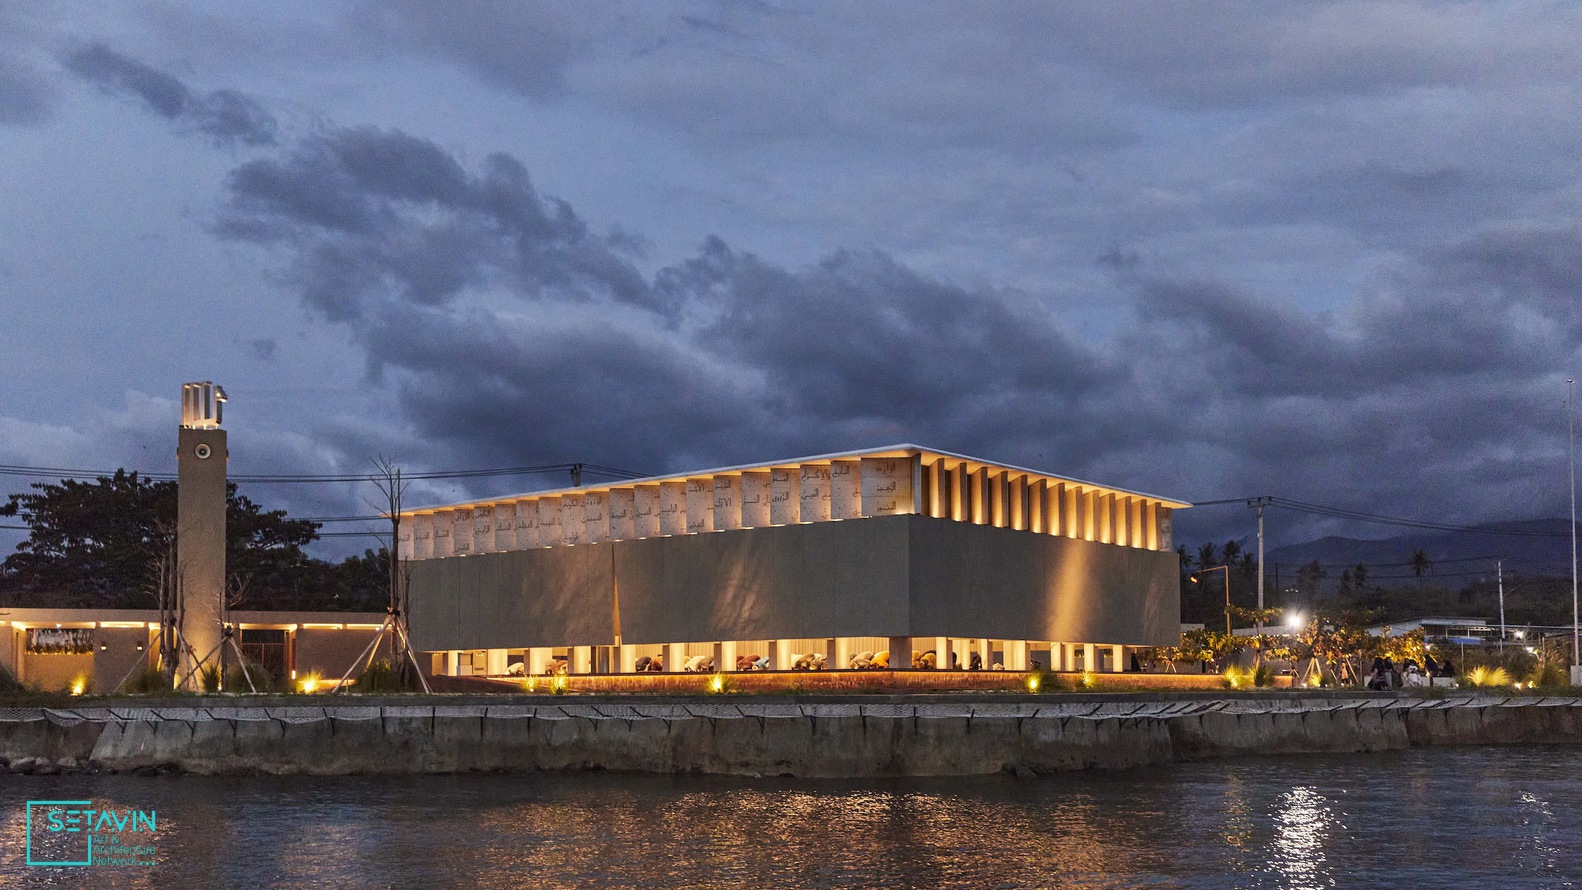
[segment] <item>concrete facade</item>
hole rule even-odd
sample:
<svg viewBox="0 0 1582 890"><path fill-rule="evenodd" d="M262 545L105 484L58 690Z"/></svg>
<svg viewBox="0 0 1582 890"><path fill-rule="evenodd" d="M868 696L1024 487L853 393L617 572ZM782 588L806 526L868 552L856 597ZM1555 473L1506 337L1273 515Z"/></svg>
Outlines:
<svg viewBox="0 0 1582 890"><path fill-rule="evenodd" d="M821 653L834 668L862 651L890 651L892 667L911 667L911 653L935 650L938 668L979 656L984 667L1076 669L1078 651L1083 669L1121 670L1125 646L1173 645L1179 630L1179 584L1171 531L1172 512L1187 503L904 445L414 510L403 525L412 589L409 615L414 647L433 654L446 673L462 663L500 665L521 661L529 674L556 657L597 672L629 671L640 655L663 656L668 670L681 658L712 654L717 665L730 670L736 653L764 655L772 668L789 669L798 655ZM458 519L518 516L512 547L460 556L435 542L457 535ZM537 522L537 535L525 533L519 517Z"/></svg>

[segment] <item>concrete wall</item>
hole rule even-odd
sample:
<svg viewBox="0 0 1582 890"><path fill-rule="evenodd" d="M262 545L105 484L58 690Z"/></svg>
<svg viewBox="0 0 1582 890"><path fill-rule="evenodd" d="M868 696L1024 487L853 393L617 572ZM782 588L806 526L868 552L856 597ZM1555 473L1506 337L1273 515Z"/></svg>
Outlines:
<svg viewBox="0 0 1582 890"><path fill-rule="evenodd" d="M302 627L294 634L295 666L299 678L309 672L316 671L325 678L340 678L363 651L378 631L374 629L335 629ZM387 642L391 637L387 634L379 648L381 657L387 657L389 650ZM361 671L360 664L351 676L355 678ZM234 652L229 662L234 665Z"/></svg>
<svg viewBox="0 0 1582 890"><path fill-rule="evenodd" d="M910 517L911 633L915 636L951 636L1136 645L1175 645L1179 642L1180 600L1178 560L1173 552L1159 552L925 517Z"/></svg>
<svg viewBox="0 0 1582 890"><path fill-rule="evenodd" d="M0 722L0 757L43 757L126 771L168 765L196 773L394 774L588 769L839 777L976 775L1000 772L1047 774L1094 767L1114 768L1209 758L1272 754L1373 752L1433 745L1582 743L1582 706L1501 705L1487 700L1439 708L1381 707L1333 708L1331 703L1266 713L1203 712L1173 716L1074 718L1067 716L823 716L814 718L750 715L746 720L668 715L665 719L522 719L464 714L325 719L293 722L281 720L279 710L246 709L245 719L146 719L108 723Z"/></svg>
<svg viewBox="0 0 1582 890"><path fill-rule="evenodd" d="M1179 589L1175 555L912 515L891 516L489 554L412 563L411 625L414 645L422 651L613 644L613 602L618 585L622 641L627 644L868 636L950 636L1144 645L1172 645L1179 631Z"/></svg>
<svg viewBox="0 0 1582 890"><path fill-rule="evenodd" d="M111 628L101 627L95 630L96 651L94 657L92 692L109 693L115 691L123 679L132 678L142 668L154 662L157 647L151 644L153 633L145 627L135 628Z"/></svg>

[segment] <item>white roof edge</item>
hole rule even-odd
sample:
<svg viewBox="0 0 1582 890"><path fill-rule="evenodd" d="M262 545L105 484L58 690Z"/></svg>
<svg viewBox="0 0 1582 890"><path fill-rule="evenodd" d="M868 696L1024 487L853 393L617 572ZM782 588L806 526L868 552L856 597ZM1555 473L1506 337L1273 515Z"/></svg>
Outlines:
<svg viewBox="0 0 1582 890"><path fill-rule="evenodd" d="M1155 500L1176 508L1190 508L1193 504L1181 500L1014 465L908 443L790 458L784 460L719 467L571 487L524 492L402 510L402 516L471 507L530 498L556 496L681 480L689 478L797 465L803 463L881 456L896 452L909 452L977 463L1008 470L1053 478L1061 481Z"/></svg>

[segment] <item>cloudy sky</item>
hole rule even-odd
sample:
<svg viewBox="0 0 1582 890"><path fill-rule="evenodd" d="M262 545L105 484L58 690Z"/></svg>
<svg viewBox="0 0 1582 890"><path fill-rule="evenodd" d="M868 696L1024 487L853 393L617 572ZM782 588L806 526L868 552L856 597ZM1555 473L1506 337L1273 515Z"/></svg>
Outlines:
<svg viewBox="0 0 1582 890"><path fill-rule="evenodd" d="M1195 501L1269 494L1378 513L1470 523L1567 512L1565 383L1582 365L1582 7L1538 2L863 3L701 2L611 4L396 0L0 4L0 351L0 464L172 471L180 383L209 378L227 386L233 473L361 473L376 454L421 471L582 461L655 473L908 441ZM253 497L309 517L369 512L352 485L256 487ZM433 502L561 484L559 477L426 484L410 499ZM1205 508L1181 516L1182 540L1250 532L1245 508ZM1271 528L1278 541L1352 529L1282 512Z"/></svg>

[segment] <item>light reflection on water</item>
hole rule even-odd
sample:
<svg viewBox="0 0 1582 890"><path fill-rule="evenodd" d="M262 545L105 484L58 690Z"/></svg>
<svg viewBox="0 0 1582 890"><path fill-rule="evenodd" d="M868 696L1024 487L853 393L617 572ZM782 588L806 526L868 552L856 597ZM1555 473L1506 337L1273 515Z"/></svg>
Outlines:
<svg viewBox="0 0 1582 890"><path fill-rule="evenodd" d="M1582 749L1439 749L1369 756L1260 758L1020 781L1009 778L841 781L641 776L589 773L390 778L17 777L0 779L0 886L166 886L519 887L1198 887L1293 888L1416 886L1571 887L1582 873ZM22 801L39 797L92 799L111 806L158 810L161 864L155 868L87 874L24 866Z"/></svg>

